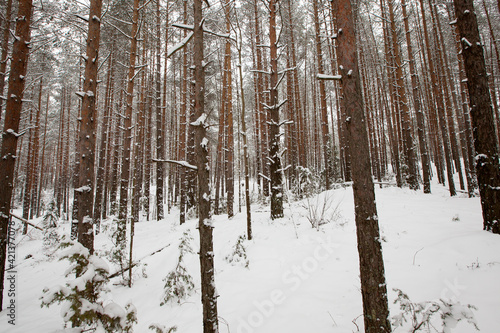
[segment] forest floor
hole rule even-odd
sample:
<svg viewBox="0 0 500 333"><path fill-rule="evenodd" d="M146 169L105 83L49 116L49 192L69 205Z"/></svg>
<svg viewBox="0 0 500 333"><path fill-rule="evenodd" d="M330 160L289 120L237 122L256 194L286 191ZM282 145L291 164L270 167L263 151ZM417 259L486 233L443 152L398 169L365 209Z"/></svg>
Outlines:
<svg viewBox="0 0 500 333"><path fill-rule="evenodd" d="M233 253L238 237L246 234L245 208L230 221L223 215L214 217L214 247L220 328L220 333L290 333L363 332L362 309L352 190L348 187L325 192L308 200L286 204L285 218L271 221L268 206L252 205L253 240L243 242L249 263L248 268L241 261L230 263L225 258ZM401 314L400 305L393 303L397 296L396 288L407 294L412 302L448 300L452 304L475 305L474 315L481 332L497 332L500 325L500 236L483 231L479 198L467 198L464 193L452 198L444 187L433 183L433 194L425 195L420 191L390 187L376 190L391 317ZM132 289L120 284L121 277L112 278L108 298L123 306L130 300L138 310L138 322L133 331L141 333L152 332L147 328L153 323L177 327L180 333L202 333L202 310L200 296L199 260L197 253L199 239L196 220L189 220L183 226L178 226L178 211L173 211L163 221L142 221L136 224L134 256L141 263L135 269ZM7 310L0 314L0 332L53 332L62 328L61 305L52 305L49 309L40 307L43 288L65 283L64 274L70 263L57 260L58 251L44 251L41 232L33 231L26 238L18 234L16 302L16 326L8 324ZM160 306L164 292L164 277L175 268L179 254L178 245L185 230L193 237L192 245L194 253L185 255L185 264L196 285L193 294L186 299ZM104 221L104 230L95 240L96 253L106 260L106 251L112 249L110 221ZM475 328L464 320L455 325L448 319L447 324L451 332L466 333L474 332ZM329 221L315 229L307 220L315 209ZM442 331L438 315L432 322L438 332ZM408 323L394 332L409 332ZM322 214L323 200L327 200L326 211ZM68 223L60 225L68 233ZM117 268L110 264L112 273ZM163 248L152 256L148 254ZM6 292L3 300L9 300Z"/></svg>

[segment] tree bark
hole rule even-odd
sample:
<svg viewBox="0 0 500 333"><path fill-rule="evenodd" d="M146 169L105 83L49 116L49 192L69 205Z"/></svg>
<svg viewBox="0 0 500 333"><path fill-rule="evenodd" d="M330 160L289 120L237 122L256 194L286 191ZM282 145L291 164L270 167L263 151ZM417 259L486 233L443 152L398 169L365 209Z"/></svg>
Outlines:
<svg viewBox="0 0 500 333"><path fill-rule="evenodd" d="M100 20L101 16L102 0L94 0L90 2L89 24L87 42L87 48L85 62L85 77L83 85L83 91L80 129L77 147L77 157L79 160L78 187L74 191L75 197L78 197L78 241L92 253L94 249L94 239L93 222L92 218L93 214L94 176L95 134L97 118L96 109L96 99L99 43L100 39Z"/></svg>
<svg viewBox="0 0 500 333"><path fill-rule="evenodd" d="M225 126L227 135L226 158L226 181L227 203L227 210L228 218L232 218L234 215L234 149L233 126L233 119L232 86L232 67L231 44L230 40L226 40L225 44L224 65L224 70L226 77L227 93L226 97L222 102L226 104L225 108L226 114L225 120L226 122ZM231 0L227 0L224 7L226 22L226 33L229 34L231 30L230 12L231 6Z"/></svg>
<svg viewBox="0 0 500 333"><path fill-rule="evenodd" d="M500 174L499 155L496 144L492 139L495 133L490 95L488 89L488 81L482 44L480 38L476 16L472 0L454 0L458 28L462 45L462 50L469 94L474 142L476 153L475 159L483 216L483 229L500 235Z"/></svg>
<svg viewBox="0 0 500 333"><path fill-rule="evenodd" d="M413 97L413 105L415 110L417 121L420 153L422 165L423 179L423 193L431 193L430 176L430 164L428 156L426 140L424 117L421 104L420 95L420 89L417 80L417 74L416 70L411 37L411 33L408 20L407 7L406 1L402 0L401 3L404 22L407 48L409 60L409 65Z"/></svg>
<svg viewBox="0 0 500 333"><path fill-rule="evenodd" d="M160 0L156 0L156 60L155 79L156 83L155 90L155 102L156 124L156 155L157 159L164 159L165 149L165 143L163 125L165 121L163 114L161 96L161 29L160 6ZM155 220L162 220L164 217L164 209L163 205L164 197L164 174L163 163L156 163L156 216ZM167 26L168 24L168 12L167 14Z"/></svg>
<svg viewBox="0 0 500 333"><path fill-rule="evenodd" d="M5 119L2 136L3 138L1 150L0 169L0 214L0 310L2 310L4 285L4 277L6 269L6 255L8 239L9 218L14 181L14 173L17 151L17 147L19 127L22 106L22 102L26 80L25 81L28 63L30 39L30 26L32 14L32 0L20 0L19 5L16 23L15 37L13 45L12 60L9 80ZM12 268L8 266L7 271Z"/></svg>
<svg viewBox="0 0 500 333"><path fill-rule="evenodd" d="M447 124L442 95L439 86L436 69L432 57L427 29L426 18L424 8L423 0L420 0L420 4L423 22L425 45L427 51L429 67L434 96L437 108L437 113L439 120L439 126L441 135L442 143L444 147L446 167L449 191L451 196L456 196L456 191L453 176L452 156L450 143L450 139L448 131Z"/></svg>
<svg viewBox="0 0 500 333"><path fill-rule="evenodd" d="M204 56L204 46L202 16L202 0L194 0L194 33L193 37L194 41L194 77L195 81L194 90L194 116L196 120L197 126L193 126L195 142L195 153L197 170L198 186L198 205L199 211L200 255L201 277L201 295L203 307L203 333L218 333L217 299L218 295L215 287L214 274L213 226L210 214L210 177L208 155L208 141L206 137L206 125L205 120L207 116L204 111L205 97L205 76L203 64Z"/></svg>
<svg viewBox="0 0 500 333"><path fill-rule="evenodd" d="M106 89L101 129L99 153L99 159L97 168L95 201L94 205L93 222L95 226L95 231L97 235L100 231L100 223L102 215L104 198L105 194L104 190L105 176L105 165L108 158L106 154L107 150L108 136L108 125L111 114L111 107L110 102L112 91L112 80L114 69L113 53L111 54L108 64L108 70L106 84ZM113 52L113 46L111 51Z"/></svg>
<svg viewBox="0 0 500 333"><path fill-rule="evenodd" d="M0 95L3 96L4 89L5 85L5 81L7 64L7 59L9 47L10 26L11 22L12 0L7 0L5 16L4 23L5 21L5 25L3 29L2 46L2 51L0 59ZM2 114L3 102L0 102L0 126L1 124Z"/></svg>
<svg viewBox="0 0 500 333"><path fill-rule="evenodd" d="M332 147L328 123L328 114L327 109L325 84L324 80L319 80L319 96L320 102L319 104L321 116L320 120L321 122L321 129L323 150L325 171L325 188L328 190L331 186L333 174ZM319 0L313 0L313 7L315 31L316 56L318 73L324 74L323 61L323 55L320 37L320 25L318 11L318 4Z"/></svg>
<svg viewBox="0 0 500 333"><path fill-rule="evenodd" d="M137 45L138 39L139 4L141 0L134 0L133 9L131 33L130 56L127 82L125 115L124 126L123 151L121 175L120 184L120 201L117 225L116 238L116 247L124 255L126 244L126 226L128 215L128 207L130 167L132 130L132 120L134 92L134 79L136 72ZM133 239L133 233L129 236Z"/></svg>
<svg viewBox="0 0 500 333"><path fill-rule="evenodd" d="M344 96L347 119L347 133L352 151L357 153L351 155L352 161L352 168L353 188L360 268L361 287L363 306L365 333L383 332L391 332L391 327L388 318L389 314L385 276L374 189L371 173L367 131L364 116L358 65L356 41L356 34L350 0L338 0L337 21L339 30L338 37L338 57L342 78L341 82Z"/></svg>
<svg viewBox="0 0 500 333"><path fill-rule="evenodd" d="M277 0L270 0L269 5L270 12L269 25L270 55L271 72L270 79L270 104L268 105L269 127L269 153L271 188L271 218L274 219L283 217L283 186L282 181L281 158L279 149L280 147L280 110L278 98L278 56L277 52L278 48L276 34Z"/></svg>

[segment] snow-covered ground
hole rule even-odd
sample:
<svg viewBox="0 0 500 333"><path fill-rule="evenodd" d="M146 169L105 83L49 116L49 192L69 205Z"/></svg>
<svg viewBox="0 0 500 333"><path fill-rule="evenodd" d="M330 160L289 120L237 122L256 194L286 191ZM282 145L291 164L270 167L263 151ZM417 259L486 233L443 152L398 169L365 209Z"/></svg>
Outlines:
<svg viewBox="0 0 500 333"><path fill-rule="evenodd" d="M224 258L233 252L238 236L245 235L246 223L245 208L230 221L224 216L214 216L214 244L220 332L244 333L347 332L363 332L362 310L357 249L353 209L352 189L348 187L322 193L318 198L286 205L285 218L271 222L268 207L252 206L254 240L244 242L250 267L228 263ZM399 306L393 302L397 295L393 288L401 289L415 302L446 299L478 307L474 313L481 332L497 332L500 325L500 236L483 231L479 198L468 198L463 194L451 198L442 186L433 183L433 195L392 187L375 190L381 230L391 316L399 314ZM162 221L136 223L134 258L143 264L134 270L135 279L132 289L118 284L120 278L112 279L110 298L122 306L130 300L138 309L138 323L133 331L144 333L152 323L178 327L180 333L202 333L202 310L200 297L199 260L196 253L186 255L185 263L195 282L195 293L180 303L171 303L161 306L165 276L173 269L179 256L178 245L184 231L189 230L194 239L192 245L196 252L198 245L197 221L191 220L182 226L178 226L178 215L174 212ZM40 302L43 288L64 284L68 262L49 259L42 249L41 235L34 232L31 237L16 236L20 244L17 251L16 326L9 325L6 310L0 314L0 332L52 332L63 327L59 304L41 309ZM332 220L316 229L312 228L307 218L307 205L320 205L326 196L329 201L327 215ZM96 251L105 259L104 252L112 247L109 234L105 232L96 237ZM465 333L474 332L474 327L461 321L451 332ZM400 327L394 332L408 332ZM5 293L4 301L10 300ZM161 248L156 254L148 255Z"/></svg>

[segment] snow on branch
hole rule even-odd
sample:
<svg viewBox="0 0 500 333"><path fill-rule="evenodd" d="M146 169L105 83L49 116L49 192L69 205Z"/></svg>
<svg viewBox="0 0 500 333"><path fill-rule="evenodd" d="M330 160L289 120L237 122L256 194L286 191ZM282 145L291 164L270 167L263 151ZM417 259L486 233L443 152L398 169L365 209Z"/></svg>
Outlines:
<svg viewBox="0 0 500 333"><path fill-rule="evenodd" d="M333 39L337 39L338 35L337 37L337 34L329 35L325 34L321 34L320 37L325 38Z"/></svg>
<svg viewBox="0 0 500 333"><path fill-rule="evenodd" d="M295 122L292 120L285 120L281 121L278 125L280 127L284 125L294 124L293 123Z"/></svg>
<svg viewBox="0 0 500 333"><path fill-rule="evenodd" d="M190 123L190 125L195 126L197 126L204 125L207 118L207 114L205 113L204 113L195 121Z"/></svg>
<svg viewBox="0 0 500 333"><path fill-rule="evenodd" d="M279 103L280 104L270 106L264 103L262 103L265 108L269 110L273 110L281 108L287 101L287 99L286 99ZM273 124L268 122L271 125L276 125L276 123Z"/></svg>
<svg viewBox="0 0 500 333"><path fill-rule="evenodd" d="M260 73L264 74L271 75L271 72L269 72L262 70L250 70L250 72Z"/></svg>
<svg viewBox="0 0 500 333"><path fill-rule="evenodd" d="M266 176L261 173L260 173L257 175L269 181L271 181L271 179L270 178Z"/></svg>
<svg viewBox="0 0 500 333"><path fill-rule="evenodd" d="M296 70L296 67L290 67L292 68L287 68L278 72L279 76L280 75L289 71L293 71Z"/></svg>
<svg viewBox="0 0 500 333"><path fill-rule="evenodd" d="M190 41L194 34L194 32L190 32L188 35L177 44L167 49L167 58L169 58L174 54L181 49Z"/></svg>
<svg viewBox="0 0 500 333"><path fill-rule="evenodd" d="M472 47L472 45L464 36L461 40L464 45L464 49L465 47L466 49Z"/></svg>
<svg viewBox="0 0 500 333"><path fill-rule="evenodd" d="M231 35L229 34L223 33L219 33L203 28L203 32L206 33L213 35L217 37L227 38L233 40L235 40L229 36ZM187 30L192 31L194 30L194 26L180 23L173 23L172 26L175 27ZM203 20L200 24L200 26L203 26L204 21Z"/></svg>
<svg viewBox="0 0 500 333"><path fill-rule="evenodd" d="M104 60L102 60L100 65L98 67L98 71L99 73L101 69L111 55L112 53L112 52L111 50L107 56L106 56Z"/></svg>
<svg viewBox="0 0 500 333"><path fill-rule="evenodd" d="M275 86L273 87L275 91L276 90L278 89L278 88L285 76L285 74L282 74Z"/></svg>
<svg viewBox="0 0 500 333"><path fill-rule="evenodd" d="M153 162L159 162L175 164L192 170L198 170L197 166L192 165L185 161L167 160L152 159Z"/></svg>
<svg viewBox="0 0 500 333"><path fill-rule="evenodd" d="M192 31L194 30L194 26L193 25L189 25L180 23L173 23L172 26L175 27L183 29Z"/></svg>
<svg viewBox="0 0 500 333"><path fill-rule="evenodd" d="M342 78L342 76L340 75L332 75L322 74L318 73L316 76L317 79L322 80L341 80Z"/></svg>
<svg viewBox="0 0 500 333"><path fill-rule="evenodd" d="M5 133L13 135L16 137L19 137L25 134L28 130L36 128L34 127L36 126L31 126L18 133L14 131L14 130L10 128L5 131Z"/></svg>
<svg viewBox="0 0 500 333"><path fill-rule="evenodd" d="M88 23L89 19L89 18L78 14L74 14L74 16Z"/></svg>
<svg viewBox="0 0 500 333"><path fill-rule="evenodd" d="M152 0L150 0L148 1L142 5L138 8L138 11L140 11L146 7Z"/></svg>
<svg viewBox="0 0 500 333"><path fill-rule="evenodd" d="M126 38L131 39L132 39L132 37L115 25L108 20L105 21L107 25L109 25L125 36Z"/></svg>
<svg viewBox="0 0 500 333"><path fill-rule="evenodd" d="M290 164L288 165L284 168L276 170L279 172L284 172L293 166Z"/></svg>

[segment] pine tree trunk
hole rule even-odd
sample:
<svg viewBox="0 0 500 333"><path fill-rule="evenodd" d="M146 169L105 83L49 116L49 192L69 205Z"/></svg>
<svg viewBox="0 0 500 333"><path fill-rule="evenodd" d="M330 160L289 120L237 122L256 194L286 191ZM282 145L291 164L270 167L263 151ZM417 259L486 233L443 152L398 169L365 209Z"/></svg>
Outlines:
<svg viewBox="0 0 500 333"><path fill-rule="evenodd" d="M39 161L40 139L40 121L42 105L43 79L43 75L40 80L38 95L38 105L35 118L34 138L33 157L33 167L31 172L33 173L32 188L32 193L30 207L30 220L37 216L37 204L41 189L38 188L39 178Z"/></svg>
<svg viewBox="0 0 500 333"><path fill-rule="evenodd" d="M153 122L152 121L153 108L152 87L153 78L151 76L148 85L148 94L147 98L148 102L145 111L146 111L145 115L144 140L144 153L143 151L144 159L144 213L148 222L150 218L150 210L151 188L151 177L152 167L151 163L152 147ZM143 183L139 183L141 187Z"/></svg>
<svg viewBox="0 0 500 333"><path fill-rule="evenodd" d="M459 181L461 189L465 191L465 187L460 159L460 155L458 149L458 144L456 135L454 114L453 109L449 83L453 84L453 80L451 76L449 63L444 41L440 20L434 1L432 1L431 8L432 17L435 22L436 38L439 58L438 63L440 68L444 69L444 71L439 77L444 96L447 124L448 122L448 131L450 139L451 150L452 158L454 162L456 170L459 176Z"/></svg>
<svg viewBox="0 0 500 333"><path fill-rule="evenodd" d="M429 68L433 90L433 94L436 101L437 113L439 120L439 126L441 135L442 143L444 147L446 167L449 191L451 196L455 196L456 194L455 186L453 178L453 173L452 156L450 143L450 139L448 131L446 117L443 102L443 97L439 85L436 69L432 56L427 29L427 26L423 0L420 0L421 11L423 22L425 45L427 51Z"/></svg>
<svg viewBox="0 0 500 333"><path fill-rule="evenodd" d="M233 120L232 87L232 67L231 44L230 40L226 40L225 44L224 65L224 70L226 74L227 96L223 101L226 105L225 110L227 116L225 120L226 124L225 124L227 136L226 157L226 180L227 202L227 213L229 218L233 217L234 213L234 149L233 126ZM228 35L231 31L230 11L232 9L230 4L231 0L227 0L224 8L226 21L226 32Z"/></svg>
<svg viewBox="0 0 500 333"><path fill-rule="evenodd" d="M350 0L342 0L338 2L337 21L339 30L338 41L338 57L342 78L341 82L343 90L345 111L347 115L347 134L352 150L355 154L351 154L352 162L352 168L353 188L360 268L361 288L362 295L365 333L391 332L386 285L375 198L373 182L371 177L368 141L364 117L356 47L356 32L351 7Z"/></svg>
<svg viewBox="0 0 500 333"><path fill-rule="evenodd" d="M132 127L133 100L134 98L134 80L136 69L135 67L137 55L138 28L139 16L139 6L140 0L134 0L133 9L131 33L130 56L128 74L126 96L126 104L124 126L123 151L120 184L120 200L117 225L116 240L116 246L119 251L125 252L126 244L126 226L128 215L129 179L130 175ZM133 233L130 234L131 240L133 239Z"/></svg>
<svg viewBox="0 0 500 333"><path fill-rule="evenodd" d="M96 112L96 99L99 43L100 39L100 21L102 4L102 0L92 0L90 4L89 24L85 65L85 77L83 85L83 91L79 137L77 148L77 157L79 160L78 186L74 191L75 197L78 197L78 241L92 253L94 249L93 215L94 175L95 136L97 115Z"/></svg>
<svg viewBox="0 0 500 333"><path fill-rule="evenodd" d="M395 66L394 56L394 52L388 30L390 29L389 23L391 22L387 17L386 10L382 9L383 26L386 69L386 72L388 80L390 99L390 107L386 108L388 126L391 148L392 169L396 176L396 182L398 187L402 187L402 179L400 163L399 140L397 129L396 131L397 125L393 120L393 116L397 111L396 105L395 78L394 74L392 70ZM385 0L380 0L380 8L385 8Z"/></svg>
<svg viewBox="0 0 500 333"><path fill-rule="evenodd" d="M30 206L31 202L33 178L33 160L32 158L34 154L33 129L30 129L29 132L28 143L27 158L25 168L26 172L23 196L23 212L22 217L27 220L29 217ZM28 127L32 126L34 109L30 107L29 112L29 118ZM28 224L24 224L23 229L23 236L27 233L28 228Z"/></svg>
<svg viewBox="0 0 500 333"><path fill-rule="evenodd" d="M420 153L422 165L424 193L431 193L430 176L430 172L429 168L430 166L427 149L424 116L421 108L420 91L417 80L417 74L416 70L411 37L411 33L408 20L407 7L406 1L402 0L401 3L404 22L407 48L409 60L409 65L413 97L413 104L417 120L419 143Z"/></svg>
<svg viewBox="0 0 500 333"><path fill-rule="evenodd" d="M198 184L198 205L199 211L200 255L201 277L201 295L203 307L203 333L218 333L217 299L218 295L215 287L214 274L213 229L210 213L210 177L208 155L208 141L206 137L206 125L205 120L207 116L204 111L205 97L205 76L203 64L204 53L203 26L201 25L202 19L202 0L194 0L194 49L194 78L195 82L194 89L194 116L199 125L193 126L195 142L195 150Z"/></svg>
<svg viewBox="0 0 500 333"><path fill-rule="evenodd" d="M7 59L9 48L10 25L11 20L12 4L12 0L7 0L5 16L4 20L5 24L3 29L2 44L2 52L0 58L0 96L3 96L5 86L5 82L7 63ZM2 115L3 101L0 105L0 127L1 125Z"/></svg>
<svg viewBox="0 0 500 333"><path fill-rule="evenodd" d="M108 64L107 82L106 87L104 106L101 129L99 153L99 159L97 168L96 183L96 189L94 206L93 221L95 228L96 236L100 231L100 223L102 216L103 204L105 193L104 189L105 179L105 165L108 158L106 154L107 150L108 134L108 127L111 111L110 101L112 92L112 79L114 68L113 55L111 54Z"/></svg>
<svg viewBox="0 0 500 333"><path fill-rule="evenodd" d="M41 205L41 199L44 186L44 177L47 172L45 172L45 158L46 144L47 134L49 106L50 97L50 93L47 93L46 107L45 116L45 122L43 139L42 148L41 163L39 181L39 188L40 194L38 195L37 206L37 215L39 214L42 206Z"/></svg>
<svg viewBox="0 0 500 333"><path fill-rule="evenodd" d="M327 190L331 187L333 172L332 147L329 130L328 121L325 84L324 80L319 80L319 96L320 102L319 104L321 116L321 125L322 141L325 170L325 187ZM324 75L323 60L323 55L320 37L320 31L318 9L318 0L313 0L313 7L315 31L316 57L317 63L317 72Z"/></svg>
<svg viewBox="0 0 500 333"><path fill-rule="evenodd" d="M117 196L118 194L120 184L118 178L119 169L120 161L121 133L120 128L122 124L122 118L120 114L122 108L123 94L123 90L120 90L119 100L117 109L114 114L115 122L114 120L113 143L113 154L112 161L110 164L110 186L109 184L110 192L109 196L110 206L110 210L111 214L118 214L119 204Z"/></svg>
<svg viewBox="0 0 500 333"><path fill-rule="evenodd" d="M278 56L277 52L278 48L276 34L277 0L271 0L269 4L270 13L269 24L270 56L271 67L270 84L270 103L268 106L268 115L270 120L269 125L269 165L271 184L271 218L274 219L283 217L283 186L282 181L281 158L279 149L280 147L280 108L278 98Z"/></svg>
<svg viewBox="0 0 500 333"><path fill-rule="evenodd" d="M23 95L26 81L25 78L27 70L29 53L30 33L30 27L32 12L32 0L20 0L17 15L15 35L17 37L14 41L13 46L12 59L9 80L5 118L2 136L3 137L1 150L0 169L0 214L0 310L3 309L4 276L7 269L8 272L13 267L6 267L6 255L8 239L8 231L10 218L11 198L13 192L14 178L14 172L17 153L17 145Z"/></svg>
<svg viewBox="0 0 500 333"><path fill-rule="evenodd" d="M246 114L246 108L242 67L242 33L240 28L238 18L237 21L237 26L239 31L238 56L238 67L240 83L241 109L241 123L242 131L241 135L243 138L244 177L245 187L245 204L246 208L247 228L247 239L250 240L252 239L251 207L250 192L250 177L249 164L248 141L247 137Z"/></svg>
<svg viewBox="0 0 500 333"><path fill-rule="evenodd" d="M156 1L156 60L155 79L156 83L155 90L155 103L156 125L156 159L164 159L165 147L164 131L163 128L165 120L163 116L161 96L161 30L160 5L160 1ZM156 216L152 218L158 221L164 219L164 209L163 205L164 197L164 174L163 163L156 163ZM167 10L167 27L168 25L168 8ZM165 66L167 63L165 59Z"/></svg>
<svg viewBox="0 0 500 333"><path fill-rule="evenodd" d="M500 235L500 175L499 154L495 142L491 139L494 135L493 116L490 96L488 92L488 86L484 55L479 33L476 15L474 9L472 0L454 0L458 28L462 45L462 52L467 79L471 110L472 124L476 154L475 159L483 216L483 229Z"/></svg>
<svg viewBox="0 0 500 333"><path fill-rule="evenodd" d="M180 118L179 120L180 124L179 135L179 160L184 162L187 158L187 136L186 132L187 128L188 92L187 82L188 78L188 66L187 51L184 47L183 54L183 70L181 98ZM187 187L187 176L185 168L178 168L180 176L180 224L185 223ZM187 3L185 0L184 3L184 24L187 24ZM185 31L184 38L187 34Z"/></svg>
<svg viewBox="0 0 500 333"><path fill-rule="evenodd" d="M469 110L466 77L463 58L461 51L461 43L457 25L454 23L455 46L459 68L459 73L462 109L462 113L457 110L459 117L459 122L461 134L462 146L464 159L468 186L468 196L473 198L475 189L477 188L474 160L474 148L472 130ZM448 10L450 18L456 19L452 8L451 3L449 3Z"/></svg>

